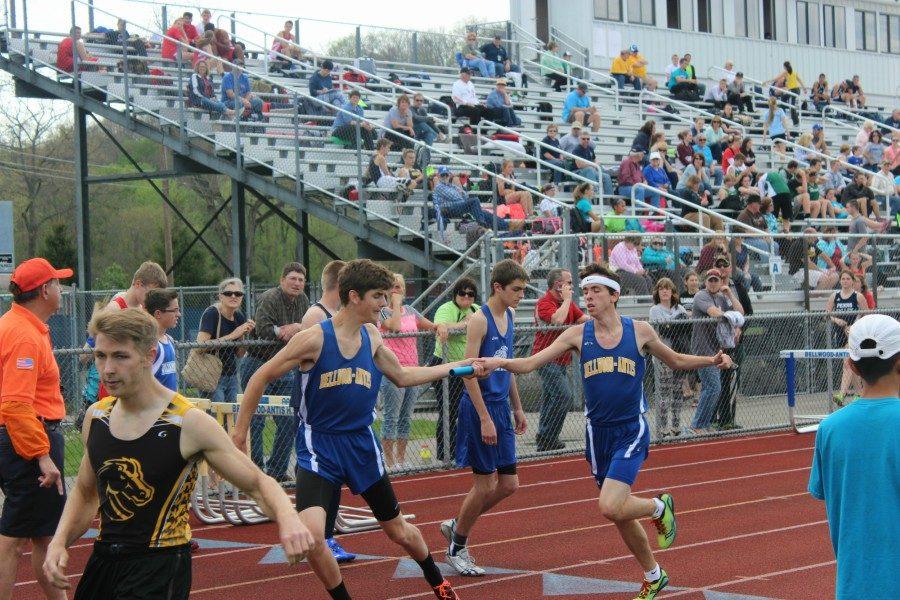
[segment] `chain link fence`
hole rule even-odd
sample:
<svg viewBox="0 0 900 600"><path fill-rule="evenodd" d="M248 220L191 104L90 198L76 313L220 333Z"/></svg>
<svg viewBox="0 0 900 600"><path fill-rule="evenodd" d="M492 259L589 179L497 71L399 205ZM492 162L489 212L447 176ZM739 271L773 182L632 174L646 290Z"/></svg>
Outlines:
<svg viewBox="0 0 900 600"><path fill-rule="evenodd" d="M663 340L676 350L684 352L725 349L739 367L731 371L673 372L655 359L648 359L644 376L645 399L654 442L739 434L789 427L785 370L780 350L842 348L847 340L826 311L747 316L737 335L725 319L684 319L652 324ZM405 391L382 384L374 427L383 442L392 473L454 468L456 417L463 390L462 379L449 378ZM584 397L577 354L569 364L552 363L534 372L518 376L517 383L528 423L527 431L517 438L517 454L523 460L584 451ZM68 415L65 427L67 441L65 475L74 477L83 452L78 429L79 417L92 396L85 394L91 363L89 352L78 345L56 350ZM837 407L830 402L833 394L839 391L843 368L839 359L798 362L796 377L797 406L801 412L823 414ZM293 410L265 410L272 420L261 425L261 448L256 460L271 473L293 474ZM396 351L400 347L420 365L439 364L453 352L446 342L438 342L432 333L385 334L386 343ZM533 355L536 337L560 333L562 327L519 327L515 332L514 357ZM271 342L176 342L179 375L192 350L202 347L207 350L228 346L271 345ZM180 380L179 391L189 398L209 398L211 394L198 391ZM209 299L204 291L185 296L186 305L200 306ZM289 397L293 387L291 378L267 392ZM879 311L900 318L900 308ZM242 373L236 394L251 373ZM193 326L186 325L182 339L188 338ZM464 340L464 334L455 334L448 342ZM286 432L287 442L277 440L279 431ZM839 313L843 319L856 313Z"/></svg>

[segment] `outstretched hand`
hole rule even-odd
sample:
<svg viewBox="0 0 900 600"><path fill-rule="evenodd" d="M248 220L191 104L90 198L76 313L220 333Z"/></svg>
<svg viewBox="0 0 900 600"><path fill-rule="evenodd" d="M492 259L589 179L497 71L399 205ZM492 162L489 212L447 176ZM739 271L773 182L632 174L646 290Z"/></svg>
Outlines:
<svg viewBox="0 0 900 600"><path fill-rule="evenodd" d="M735 367L735 365L731 357L720 350L713 358L714 362L713 364L721 370L729 370Z"/></svg>

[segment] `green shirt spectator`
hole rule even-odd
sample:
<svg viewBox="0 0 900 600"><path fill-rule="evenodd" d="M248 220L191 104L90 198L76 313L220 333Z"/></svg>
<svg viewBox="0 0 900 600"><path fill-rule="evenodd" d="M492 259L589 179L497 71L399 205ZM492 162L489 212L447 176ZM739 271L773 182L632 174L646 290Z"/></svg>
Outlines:
<svg viewBox="0 0 900 600"><path fill-rule="evenodd" d="M434 324L446 324L450 326L460 323L470 315L478 311L480 307L473 302L468 308L462 308L453 299L438 307L433 320ZM447 344L447 356L445 360L449 362L463 360L465 352L466 340L465 329L455 333L451 333L448 337ZM435 345L434 356L444 359L442 345L439 341Z"/></svg>

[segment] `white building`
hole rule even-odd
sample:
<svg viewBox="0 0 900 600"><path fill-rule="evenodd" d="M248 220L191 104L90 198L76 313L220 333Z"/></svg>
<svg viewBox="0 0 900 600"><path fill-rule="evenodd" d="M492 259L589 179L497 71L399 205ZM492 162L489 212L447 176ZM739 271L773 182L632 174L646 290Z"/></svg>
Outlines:
<svg viewBox="0 0 900 600"><path fill-rule="evenodd" d="M756 79L768 79L779 73L785 60L789 60L808 86L824 71L831 85L854 74L860 75L863 88L870 95L878 94L877 104L898 106L900 94L900 3L893 0L510 0L511 21L527 32L545 41L553 39L574 52L576 62L589 61L590 66L606 69L621 49L635 43L650 62L650 72L661 73L670 62L671 54L691 52L699 77L719 78L709 67L722 65L726 59L733 59L737 69Z"/></svg>

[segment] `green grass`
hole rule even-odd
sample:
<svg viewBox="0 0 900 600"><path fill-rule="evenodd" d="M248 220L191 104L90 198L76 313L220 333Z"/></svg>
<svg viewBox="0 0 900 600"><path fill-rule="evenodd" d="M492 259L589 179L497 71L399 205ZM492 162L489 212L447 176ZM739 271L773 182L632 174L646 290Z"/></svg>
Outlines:
<svg viewBox="0 0 900 600"><path fill-rule="evenodd" d="M76 476L84 451L80 431L73 426L64 429L65 445L65 476ZM435 425L433 421L425 419L412 419L410 426L410 441L433 439L435 434ZM270 454L273 443L275 431L275 424L270 418L266 423L263 433L263 441L266 454ZM381 436L382 419L377 419L373 426L376 433Z"/></svg>

